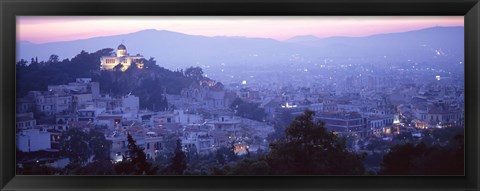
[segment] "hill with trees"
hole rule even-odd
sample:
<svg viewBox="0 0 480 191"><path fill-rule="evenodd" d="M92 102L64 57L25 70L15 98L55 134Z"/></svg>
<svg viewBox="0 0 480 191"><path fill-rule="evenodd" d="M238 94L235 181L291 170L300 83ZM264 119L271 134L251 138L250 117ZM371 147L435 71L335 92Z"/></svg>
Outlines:
<svg viewBox="0 0 480 191"><path fill-rule="evenodd" d="M160 66L156 62L153 58L143 60L144 68L129 67L125 72L119 70L107 71L100 69L100 57L112 54L113 49L107 48L91 53L82 51L71 59L59 60L58 55L51 55L47 61L40 61L36 58L32 58L29 62L23 59L16 63L16 67L17 97L23 97L30 91L47 91L47 85L60 85L75 81L76 78L89 78L100 83L100 92L115 97L122 96L132 93L140 98L140 108L158 111L167 109L167 102L164 94L180 94L181 90L196 81L204 79L202 69L198 67L191 67L184 70L171 71Z"/></svg>

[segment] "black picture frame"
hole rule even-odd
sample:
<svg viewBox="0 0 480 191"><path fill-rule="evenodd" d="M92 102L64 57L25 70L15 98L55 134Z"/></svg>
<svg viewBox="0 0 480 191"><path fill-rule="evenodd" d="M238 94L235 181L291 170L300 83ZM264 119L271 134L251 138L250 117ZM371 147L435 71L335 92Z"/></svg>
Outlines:
<svg viewBox="0 0 480 191"><path fill-rule="evenodd" d="M480 4L478 0L296 0L153 0L0 0L0 72L0 114L0 184L2 190L373 190L479 190L479 117L479 80ZM465 15L465 133L466 147L465 176L273 176L221 176L196 177L154 176L15 176L15 55L16 49L15 16L22 15L250 15L254 16L269 15L421 15Z"/></svg>

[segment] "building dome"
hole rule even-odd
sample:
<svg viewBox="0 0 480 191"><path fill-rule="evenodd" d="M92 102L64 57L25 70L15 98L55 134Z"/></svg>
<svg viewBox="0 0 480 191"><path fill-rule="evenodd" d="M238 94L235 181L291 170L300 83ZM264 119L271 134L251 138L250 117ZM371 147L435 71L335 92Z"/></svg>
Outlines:
<svg viewBox="0 0 480 191"><path fill-rule="evenodd" d="M127 51L125 45L121 44L120 44L117 49L117 57L119 57L128 56Z"/></svg>
<svg viewBox="0 0 480 191"><path fill-rule="evenodd" d="M121 44L120 44L117 49L118 50L126 50L126 49L125 45Z"/></svg>

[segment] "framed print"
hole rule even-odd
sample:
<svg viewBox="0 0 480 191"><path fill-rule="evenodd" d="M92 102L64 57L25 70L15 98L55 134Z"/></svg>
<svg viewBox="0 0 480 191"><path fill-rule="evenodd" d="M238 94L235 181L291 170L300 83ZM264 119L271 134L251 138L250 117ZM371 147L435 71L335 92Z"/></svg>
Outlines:
<svg viewBox="0 0 480 191"><path fill-rule="evenodd" d="M320 189L349 190L378 188L408 190L441 189L478 190L478 64L478 1L458 2L446 0L436 2L376 1L230 1L99 1L6 1L1 3L1 80L1 146L2 190L90 190L141 189L204 190L220 189L299 190Z"/></svg>

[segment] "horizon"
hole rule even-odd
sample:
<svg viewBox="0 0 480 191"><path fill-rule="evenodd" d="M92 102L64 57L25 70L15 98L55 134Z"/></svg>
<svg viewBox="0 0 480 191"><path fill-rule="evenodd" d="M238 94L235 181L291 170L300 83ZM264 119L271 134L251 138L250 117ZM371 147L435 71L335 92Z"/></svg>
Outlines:
<svg viewBox="0 0 480 191"><path fill-rule="evenodd" d="M174 17L170 16L154 17L141 17L103 16L99 17L87 16L18 16L17 21L17 42L27 42L35 44L41 44L81 40L100 37L123 35L134 33L146 30L168 31L190 35L197 35L209 37L220 37L267 38L282 41L301 36L313 36L319 38L342 37L363 37L381 34L397 33L413 31L436 27L464 27L463 16L356 16L294 16L259 17L237 16L212 16L192 17L186 16ZM118 26L129 26L128 29L117 31ZM91 27L78 28L85 25ZM355 27L359 30L350 30Z"/></svg>
<svg viewBox="0 0 480 191"><path fill-rule="evenodd" d="M214 36L209 36L193 34L188 34L175 31L159 29L144 29L132 32L120 34L116 34L107 36L95 36L87 38L62 41L56 41L41 43L36 43L29 41L17 41L17 43L21 43L22 42L34 44L38 45L52 43L68 42L85 40L97 38L117 36L133 34L145 31L150 31L152 30L158 32L162 32L162 31L181 34L183 35L198 36L213 38L217 37L238 38L251 38L270 39L281 42L287 42L292 39L300 37L311 37L319 39L338 38L343 38L341 37L350 38L359 38L375 36L377 35L392 34L393 34L418 31L436 28L446 28L465 27L463 26L434 26L430 27L412 30L400 32L389 32L372 34L364 36L338 36L320 37L313 35L301 35L293 36L287 39L281 40L279 40L267 37L257 37L235 36L226 36L222 35Z"/></svg>

